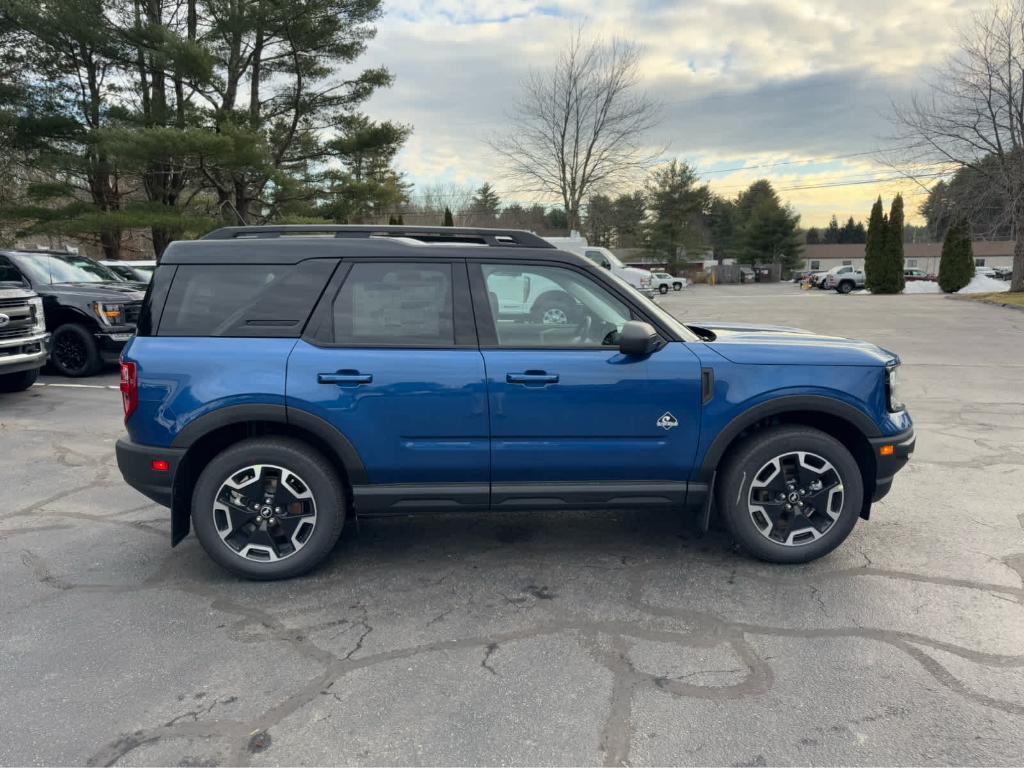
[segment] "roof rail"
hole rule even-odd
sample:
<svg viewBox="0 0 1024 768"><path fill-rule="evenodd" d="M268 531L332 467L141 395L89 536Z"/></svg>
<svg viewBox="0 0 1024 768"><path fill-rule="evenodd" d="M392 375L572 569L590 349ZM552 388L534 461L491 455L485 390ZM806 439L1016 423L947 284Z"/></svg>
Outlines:
<svg viewBox="0 0 1024 768"><path fill-rule="evenodd" d="M402 225L315 225L268 225L225 227L213 231L200 238L205 240L257 239L276 238L287 236L314 236L344 238L363 238L380 237L409 239L428 244L453 244L532 248L556 248L534 233L521 230L455 227L425 227Z"/></svg>

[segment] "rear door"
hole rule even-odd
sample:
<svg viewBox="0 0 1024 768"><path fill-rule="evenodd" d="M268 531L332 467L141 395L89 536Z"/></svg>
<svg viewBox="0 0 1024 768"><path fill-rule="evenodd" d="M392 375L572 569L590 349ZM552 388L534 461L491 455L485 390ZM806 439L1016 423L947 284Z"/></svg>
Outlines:
<svg viewBox="0 0 1024 768"><path fill-rule="evenodd" d="M325 294L304 337L297 343L288 363L287 396L289 414L299 410L328 421L350 441L364 464L366 476L353 489L360 512L399 512L440 506L487 507L489 490L489 456L487 406L483 359L477 345L464 260L431 259L427 260L345 260Z"/></svg>
<svg viewBox="0 0 1024 768"><path fill-rule="evenodd" d="M700 411L700 366L695 356L682 344L670 344L648 357L626 357L618 352L618 334L626 320L639 319L631 307L584 270L551 263L496 263L470 264L481 347L485 362L490 410L492 501L493 508L588 506L682 502L698 438ZM519 311L503 298L505 294L521 296L519 285L544 292L523 302L545 311Z"/></svg>

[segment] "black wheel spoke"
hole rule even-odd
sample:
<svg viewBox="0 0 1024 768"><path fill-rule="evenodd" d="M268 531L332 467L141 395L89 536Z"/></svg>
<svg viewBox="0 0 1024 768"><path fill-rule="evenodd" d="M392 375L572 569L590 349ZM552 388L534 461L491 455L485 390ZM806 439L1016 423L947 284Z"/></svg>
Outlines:
<svg viewBox="0 0 1024 768"><path fill-rule="evenodd" d="M777 456L766 463L755 475L749 491L748 506L750 517L761 534L774 542L790 546L798 546L815 540L831 528L841 508L835 510L835 516L830 513L829 506L833 491L842 485L842 480L834 466L827 459L814 454L795 451Z"/></svg>
<svg viewBox="0 0 1024 768"><path fill-rule="evenodd" d="M213 512L215 525L222 539L229 548L241 557L261 561L280 560L295 554L308 540L316 524L316 507L308 487L300 477L288 469L271 465L254 465L237 471L225 480L217 494Z"/></svg>

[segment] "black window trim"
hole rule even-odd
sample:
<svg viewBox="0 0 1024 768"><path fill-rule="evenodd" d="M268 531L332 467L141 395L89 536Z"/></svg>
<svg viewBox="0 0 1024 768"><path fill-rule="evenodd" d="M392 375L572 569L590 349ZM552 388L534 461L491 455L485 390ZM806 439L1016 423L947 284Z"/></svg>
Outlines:
<svg viewBox="0 0 1024 768"><path fill-rule="evenodd" d="M330 349L406 349L427 350L478 349L477 330L473 316L466 260L453 257L427 258L413 256L407 257L356 257L344 258L320 298L311 315L305 331L299 338L314 346ZM427 265L445 264L450 266L452 274L453 328L455 343L450 345L441 345L430 343L368 343L336 342L334 338L333 305L353 267L357 263L389 264L404 263Z"/></svg>
<svg viewBox="0 0 1024 768"><path fill-rule="evenodd" d="M630 319L649 323L655 328L663 345L668 340L677 339L632 301L629 296L610 280L600 274L573 263L521 259L495 258L475 260L469 264L469 277L477 328L480 350L574 351L588 352L617 350L617 347L606 345L500 345L498 341L482 267L497 264L503 264L568 269L593 280L614 297L625 305L630 312Z"/></svg>

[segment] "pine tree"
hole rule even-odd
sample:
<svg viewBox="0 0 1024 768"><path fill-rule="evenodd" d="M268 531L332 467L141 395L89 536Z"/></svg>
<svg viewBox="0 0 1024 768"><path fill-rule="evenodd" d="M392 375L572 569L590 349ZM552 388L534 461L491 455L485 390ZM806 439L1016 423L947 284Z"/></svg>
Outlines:
<svg viewBox="0 0 1024 768"><path fill-rule="evenodd" d="M445 206L443 226L450 227L454 227L454 222L452 213L449 207Z"/></svg>
<svg viewBox="0 0 1024 768"><path fill-rule="evenodd" d="M805 241L807 245L812 245L819 244L821 237L819 231L816 227L812 227L807 230Z"/></svg>
<svg viewBox="0 0 1024 768"><path fill-rule="evenodd" d="M966 219L961 217L954 221L948 230L943 243L938 278L940 288L947 293L952 293L958 291L967 285L974 276L974 262L970 234L970 226Z"/></svg>
<svg viewBox="0 0 1024 768"><path fill-rule="evenodd" d="M887 221L883 209L881 198L879 197L873 206L870 214L865 251L865 259L866 287L873 292L883 283L882 266L886 244Z"/></svg>
<svg viewBox="0 0 1024 768"><path fill-rule="evenodd" d="M885 239L883 257L881 264L881 277L877 290L873 288L872 292L883 293L900 293L905 287L904 266L905 262L903 240L904 214L902 195L897 194L892 202L885 232Z"/></svg>

